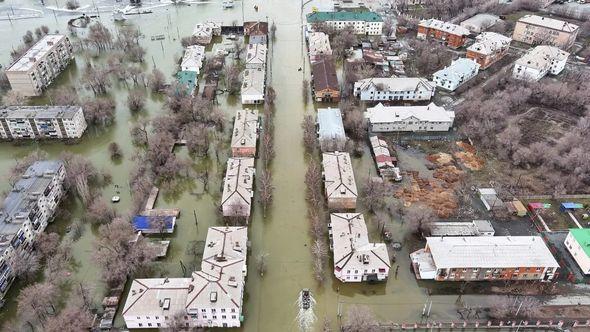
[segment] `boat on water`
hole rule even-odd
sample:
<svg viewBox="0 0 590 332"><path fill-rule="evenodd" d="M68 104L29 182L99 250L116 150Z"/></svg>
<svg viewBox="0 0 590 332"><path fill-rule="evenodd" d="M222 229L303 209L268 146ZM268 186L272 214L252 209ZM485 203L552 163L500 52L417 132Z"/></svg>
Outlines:
<svg viewBox="0 0 590 332"><path fill-rule="evenodd" d="M113 196L111 200L113 203L116 203L120 201L120 197L118 196Z"/></svg>
<svg viewBox="0 0 590 332"><path fill-rule="evenodd" d="M127 20L127 18L124 13L122 9L118 8L115 8L113 11L113 19L116 21L123 21Z"/></svg>
<svg viewBox="0 0 590 332"><path fill-rule="evenodd" d="M234 6L234 0L223 0L222 5L222 6L224 9L233 8Z"/></svg>

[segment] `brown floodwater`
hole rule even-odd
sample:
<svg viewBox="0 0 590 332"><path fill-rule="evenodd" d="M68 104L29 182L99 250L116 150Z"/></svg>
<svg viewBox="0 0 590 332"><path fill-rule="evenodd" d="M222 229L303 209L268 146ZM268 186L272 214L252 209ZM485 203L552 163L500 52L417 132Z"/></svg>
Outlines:
<svg viewBox="0 0 590 332"><path fill-rule="evenodd" d="M244 306L245 316L243 331L297 331L298 327L295 320L298 310L295 303L301 288L310 288L316 300L317 329L321 329L321 321L327 316L335 329L339 311L345 313L350 304L364 304L370 307L381 321L420 321L422 309L428 298L427 289L418 284L409 268L410 264L406 248L397 253L397 262L400 266L397 280L392 274L387 283L374 285L360 284L343 284L332 277L331 268L326 272L330 277L321 287L313 279L303 180L307 164L302 143L301 122L305 114L313 114L315 105L302 101L301 83L304 78L309 80L309 70L302 43L302 7L300 1L273 0L247 1L243 4L238 1L234 9L222 10L221 1L188 6L169 6L156 9L153 14L136 16L123 24L135 24L146 37L140 42L147 50L145 67L147 73L154 65L171 78L177 59L183 54L178 37L189 35L195 23L209 19L229 24L242 21L242 15L248 20L268 20L277 24L276 40L270 53L271 83L277 93L274 116L276 156L271 165L275 189L272 207L264 219L259 204L255 204L249 230L249 239L252 245ZM37 149L43 150L56 159L63 150L84 155L100 169L106 169L113 177L113 183L101 190L107 200L115 193L114 183L121 186L121 202L115 206L122 212L129 208L131 199L127 184L134 148L130 142L129 127L141 117L153 117L164 112L161 96L150 96L145 112L134 115L125 106L128 87L116 82L109 92L117 100L116 121L113 126L103 130L90 129L77 145L65 145L59 142L26 142L18 145L8 142L0 143L0 191L9 189L5 176L9 167L18 159ZM193 158L194 167L211 167L209 192L205 192L198 181L183 182L183 191L162 192L156 207L180 207L181 213L168 255L160 264L164 274L170 277L182 277L181 262L188 266L195 260L184 252L189 241L204 241L207 227L220 223L217 210L223 166L219 166L213 158ZM0 60L7 66L11 48L17 46L25 31L45 23L52 30L66 31L67 16L55 16L49 11L43 18L0 23ZM77 266L72 276L73 280L96 284L96 302L100 301L104 288L99 281L100 273L92 259L92 244L97 229L86 224L83 236L72 245ZM456 296L432 296L431 319L454 319ZM79 79L80 70L89 59L79 54L74 62L52 87L71 84ZM84 214L79 202L64 202L72 215L71 219L57 219L49 229L64 235L69 224ZM367 147L363 157L353 160L358 184L370 174L375 174L370 154ZM231 115L241 106L235 99L220 95L220 106L228 116L228 127L231 127ZM268 271L261 279L255 271L255 257L260 253L268 253ZM114 162L109 159L107 145L117 141L125 154L122 161ZM41 8L31 1L8 0L0 6ZM9 300L1 314L4 321L15 315L15 303ZM403 230L398 220L391 220L395 240L403 240ZM115 26L109 13L102 13L100 20L109 27ZM305 3L303 12L309 12L313 6L325 5L327 1ZM378 234L373 224L369 222L370 238L378 242ZM150 36L165 34L163 41L151 41ZM185 148L178 148L177 152L184 157L190 158ZM19 293L15 286L8 295L13 298ZM46 100L38 97L32 103L43 104ZM123 326L122 318L118 316L115 324ZM197 213L199 224L195 224L193 210ZM62 7L66 0L57 0ZM257 13L253 8L255 4L259 6Z"/></svg>

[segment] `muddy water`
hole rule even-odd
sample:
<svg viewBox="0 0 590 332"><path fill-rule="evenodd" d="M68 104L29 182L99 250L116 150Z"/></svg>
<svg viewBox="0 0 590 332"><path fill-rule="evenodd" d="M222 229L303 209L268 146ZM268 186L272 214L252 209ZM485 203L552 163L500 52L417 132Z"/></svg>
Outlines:
<svg viewBox="0 0 590 332"><path fill-rule="evenodd" d="M301 97L301 82L303 78L309 79L309 68L302 49L302 11L300 1L246 1L243 8L238 1L234 9L222 10L220 2L158 9L153 14L130 18L127 24L136 24L146 37L142 42L147 51L145 68L149 71L154 65L170 76L174 72L176 59L183 53L177 37L191 34L194 23L208 19L241 22L243 12L246 19L276 21L277 37L271 52L272 84L277 92L275 116L275 144L276 156L272 164L275 192L273 206L264 219L258 204L254 208L249 236L252 243L252 254L244 307L246 319L243 330L256 331L297 330L295 301L301 288L311 288L316 299L318 320L328 317L336 328L338 311L345 312L352 302L369 305L382 321L419 321L423 305L427 299L426 289L419 286L409 269L408 251L398 252L399 275L380 285L345 285L330 277L322 288L312 278L310 242L304 197L304 178L306 162L301 140L300 122L305 114L314 112L314 105L304 103ZM58 143L29 143L18 146L11 143L0 143L0 175L4 176L13 161L39 148L55 158L64 150L84 155L98 167L109 171L113 176L113 184L102 189L107 200L115 193L114 183L122 186L121 201L116 207L122 212L129 207L130 195L126 182L134 149L130 142L129 128L139 117L152 117L163 112L162 98L151 97L145 111L133 116L125 107L127 87L115 84L111 90L118 103L116 123L106 130L89 130L77 145L65 145ZM189 241L205 240L207 226L219 224L216 208L223 166L219 166L214 160L194 158L195 167L210 167L212 171L208 194L198 182L188 181L180 192L163 193L158 200L157 207L180 207L181 214L168 256L161 264L162 273L172 277L182 276L181 263L189 267L193 259L184 252ZM53 30L66 31L67 16L54 16L50 13L41 19L0 23L0 59L7 65L11 45L16 46L26 30L45 23ZM87 224L82 238L74 243L74 252L78 265L72 279L97 284L96 295L98 301L103 288L98 281L99 273L91 258L92 243L97 230ZM434 296L431 319L452 318L456 296ZM74 63L60 78L55 86L70 84L79 78L79 70L88 60L79 55ZM363 157L354 161L357 182L375 171L367 148ZM256 274L254 259L261 252L269 254L268 271L262 279ZM121 145L125 158L118 163L108 158L107 145L113 141ZM229 116L241 106L221 95L220 105ZM55 221L50 229L64 234L72 219ZM66 202L74 218L80 218L83 212L79 202ZM14 303L9 302L2 314L4 320L14 315ZM403 231L398 221L392 220L392 227L398 234L396 240L402 240ZM306 3L303 11L310 11L313 6L325 6L327 1ZM36 3L11 1L13 6L39 7ZM100 20L109 26L113 25L109 13L103 13ZM163 33L167 38L162 41L151 41L149 36ZM376 228L370 223L371 239L378 240ZM8 190L8 184L3 179L0 190ZM184 157L189 157L185 150L179 148L178 153ZM16 286L9 296L15 297L19 291ZM257 13L252 7L255 3L261 8ZM32 101L39 104L45 103L42 98ZM198 215L198 225L194 221L193 212ZM116 323L122 326L122 319L118 317Z"/></svg>

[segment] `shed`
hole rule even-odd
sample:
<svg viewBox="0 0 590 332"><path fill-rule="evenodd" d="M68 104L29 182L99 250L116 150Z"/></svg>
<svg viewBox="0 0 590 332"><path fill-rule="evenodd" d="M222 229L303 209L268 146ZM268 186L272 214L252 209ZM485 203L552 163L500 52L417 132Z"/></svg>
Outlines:
<svg viewBox="0 0 590 332"><path fill-rule="evenodd" d="M583 204L570 202L564 202L560 204L560 211L563 212L564 212L577 209L581 209L584 207Z"/></svg>
<svg viewBox="0 0 590 332"><path fill-rule="evenodd" d="M171 233L174 231L175 223L176 218L172 216L150 216L136 215L133 219L133 225L136 231L140 231L146 234Z"/></svg>
<svg viewBox="0 0 590 332"><path fill-rule="evenodd" d="M539 209L546 209L551 207L551 205L550 203L532 202L530 203L529 203L527 207L529 211L533 212L534 210Z"/></svg>
<svg viewBox="0 0 590 332"><path fill-rule="evenodd" d="M507 202L507 207L510 212L515 215L521 217L526 216L527 212L527 210L523 203L521 201L514 199L516 200L510 201L512 202Z"/></svg>

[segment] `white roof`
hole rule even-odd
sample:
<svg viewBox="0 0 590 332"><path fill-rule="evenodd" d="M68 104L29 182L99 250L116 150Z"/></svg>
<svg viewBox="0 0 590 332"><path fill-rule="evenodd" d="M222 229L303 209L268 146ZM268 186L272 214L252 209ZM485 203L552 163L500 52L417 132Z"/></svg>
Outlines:
<svg viewBox="0 0 590 332"><path fill-rule="evenodd" d="M246 52L246 65L251 64L264 66L266 63L267 51L267 47L265 44L258 43L254 44L248 44Z"/></svg>
<svg viewBox="0 0 590 332"><path fill-rule="evenodd" d="M479 13L463 21L460 25L468 29L471 27L481 30L485 29L493 25L501 19L496 15L485 13Z"/></svg>
<svg viewBox="0 0 590 332"><path fill-rule="evenodd" d="M389 123L406 121L413 118L419 121L434 122L452 122L454 119L454 112L445 110L444 108L431 103L426 106L385 106L380 103L374 107L367 109L366 116L372 124L379 123Z"/></svg>
<svg viewBox="0 0 590 332"><path fill-rule="evenodd" d="M264 97L264 91L265 71L264 69L256 68L254 69L245 69L242 83L241 92L242 95L258 96L263 99Z"/></svg>
<svg viewBox="0 0 590 332"><path fill-rule="evenodd" d="M341 152L328 152L323 154L322 162L324 171L324 178L327 198L347 198L349 197L356 198L357 194L357 189L350 157L349 153Z"/></svg>
<svg viewBox="0 0 590 332"><path fill-rule="evenodd" d="M462 221L445 221L433 222L429 223L430 229L430 234L433 236L478 236L485 232L494 232L494 229L491 223L487 220L474 220L470 222Z"/></svg>
<svg viewBox="0 0 590 332"><path fill-rule="evenodd" d="M15 62L6 70L9 71L27 71L31 69L33 65L42 59L66 37L65 35L52 34L48 34L43 37L38 41L30 48Z"/></svg>
<svg viewBox="0 0 590 332"><path fill-rule="evenodd" d="M480 66L478 63L471 59L467 58L460 58L452 61L449 66L442 69L438 71L433 74L434 77L442 77L449 80L456 81L462 81L464 77L472 76L472 73L478 71Z"/></svg>
<svg viewBox="0 0 590 332"><path fill-rule="evenodd" d="M531 24L565 32L573 32L579 28L579 26L568 22L547 17L540 16L536 15L525 15L518 20L518 22L526 23L527 24Z"/></svg>
<svg viewBox="0 0 590 332"><path fill-rule="evenodd" d="M320 54L332 55L331 47L328 35L322 32L310 32L308 36L309 52L310 55L313 56Z"/></svg>
<svg viewBox="0 0 590 332"><path fill-rule="evenodd" d="M143 316L150 315L171 316L179 312L186 312L185 306L188 293L189 285L191 278L151 278L147 279L134 279L131 286L122 312L123 316ZM163 306L165 300L170 305L167 309Z"/></svg>
<svg viewBox="0 0 590 332"><path fill-rule="evenodd" d="M381 87L389 91L417 91L421 89L429 91L433 91L436 85L424 78L404 78L400 77L382 78L375 78L368 78L360 80L355 83L355 90L360 88L362 90L366 90L374 88Z"/></svg>
<svg viewBox="0 0 590 332"><path fill-rule="evenodd" d="M181 69L184 71L194 71L198 75L203 64L203 61L205 57L205 47L200 45L193 45L187 47L184 54L181 64Z"/></svg>
<svg viewBox="0 0 590 332"><path fill-rule="evenodd" d="M237 110L234 122L234 126L232 136L231 147L256 147L257 138L258 120L258 110L244 109L242 110Z"/></svg>
<svg viewBox="0 0 590 332"><path fill-rule="evenodd" d="M525 55L520 58L516 60L515 64L528 67L537 69L542 70L546 69L550 67L553 61L563 61L569 57L570 53L564 51L556 47L544 45L540 45L528 51Z"/></svg>
<svg viewBox="0 0 590 332"><path fill-rule="evenodd" d="M253 182L255 170L254 165L254 158L229 158L227 162L227 166L223 188L223 191L221 203L222 206L234 206L240 209L245 209L246 215L250 215L249 214L253 192Z"/></svg>
<svg viewBox="0 0 590 332"><path fill-rule="evenodd" d="M342 120L342 115L340 109L322 108L318 109L317 116L317 121L319 129L318 131L320 140L325 139L346 139L345 131Z"/></svg>
<svg viewBox="0 0 590 332"><path fill-rule="evenodd" d="M503 35L497 33L491 32L484 32L476 37L476 42L466 49L469 51L471 51L486 55L491 54L497 50L506 47L511 43L512 39Z"/></svg>
<svg viewBox="0 0 590 332"><path fill-rule="evenodd" d="M437 268L467 268L471 267L492 268L527 267L559 267L559 265L545 244L541 237L535 236L479 236L477 237L426 237L427 244Z"/></svg>
<svg viewBox="0 0 590 332"><path fill-rule="evenodd" d="M370 243L367 229L363 215L359 213L334 213L330 215L330 223L333 239L334 268L336 271L345 270L355 270L388 269L390 265L387 249L385 243Z"/></svg>
<svg viewBox="0 0 590 332"><path fill-rule="evenodd" d="M461 36L470 34L469 30L461 26L452 23L446 22L441 21L436 19L427 19L429 20L424 20L419 23L419 25L424 27L443 31L452 34Z"/></svg>

